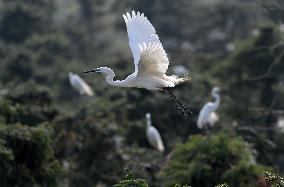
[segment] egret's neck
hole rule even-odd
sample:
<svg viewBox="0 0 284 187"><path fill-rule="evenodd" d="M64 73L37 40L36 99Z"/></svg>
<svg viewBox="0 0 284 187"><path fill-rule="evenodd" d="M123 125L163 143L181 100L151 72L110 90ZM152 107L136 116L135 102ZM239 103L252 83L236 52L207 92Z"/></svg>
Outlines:
<svg viewBox="0 0 284 187"><path fill-rule="evenodd" d="M147 126L148 128L152 125L151 118L152 117L148 117L146 118L147 120Z"/></svg>
<svg viewBox="0 0 284 187"><path fill-rule="evenodd" d="M212 96L215 100L214 102L214 106L215 110L219 107L220 103L220 95L217 93L213 93Z"/></svg>
<svg viewBox="0 0 284 187"><path fill-rule="evenodd" d="M114 72L110 69L106 72L106 82L109 84L113 86L124 86L123 83L123 81L116 80L116 81L113 80L115 76Z"/></svg>

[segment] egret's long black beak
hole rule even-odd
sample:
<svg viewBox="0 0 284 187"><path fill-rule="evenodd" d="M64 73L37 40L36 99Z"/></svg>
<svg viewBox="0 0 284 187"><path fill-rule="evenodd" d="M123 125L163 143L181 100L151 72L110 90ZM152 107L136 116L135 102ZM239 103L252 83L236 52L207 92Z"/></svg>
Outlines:
<svg viewBox="0 0 284 187"><path fill-rule="evenodd" d="M82 73L85 73L95 72L99 72L101 71L97 68L98 69L87 70Z"/></svg>

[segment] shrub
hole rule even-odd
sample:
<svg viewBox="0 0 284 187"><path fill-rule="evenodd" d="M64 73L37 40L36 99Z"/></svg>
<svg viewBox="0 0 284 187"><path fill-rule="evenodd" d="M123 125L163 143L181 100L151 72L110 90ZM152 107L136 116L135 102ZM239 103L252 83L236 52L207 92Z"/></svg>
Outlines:
<svg viewBox="0 0 284 187"><path fill-rule="evenodd" d="M256 186L258 177L261 177L261 174L266 167L256 164L254 158L247 145L241 138L237 137L232 138L224 134L219 134L217 135L209 136L195 135L188 139L187 143L178 145L173 151L171 157L162 171L162 174L164 178L164 186L171 186L176 183L187 184L198 187L215 185L226 182L230 187L245 186Z"/></svg>

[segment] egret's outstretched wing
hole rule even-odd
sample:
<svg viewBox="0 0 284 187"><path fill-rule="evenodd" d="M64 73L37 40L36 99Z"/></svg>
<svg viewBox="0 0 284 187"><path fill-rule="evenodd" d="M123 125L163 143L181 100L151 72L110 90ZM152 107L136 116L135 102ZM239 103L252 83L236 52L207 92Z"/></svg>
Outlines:
<svg viewBox="0 0 284 187"><path fill-rule="evenodd" d="M138 72L138 68L137 63L138 65L141 53L141 52L139 48L139 44L143 44L145 42L146 44L151 43L160 43L159 37L156 33L155 29L147 18L148 17L145 17L143 13L141 15L140 12L135 13L135 11L132 11L131 15L128 13L125 14L127 15L123 15L126 24L129 41L129 45L131 49L134 59L135 68L135 72Z"/></svg>
<svg viewBox="0 0 284 187"><path fill-rule="evenodd" d="M169 62L166 52L165 52L161 43L154 43L150 42L147 44L144 42L143 44L139 44L140 53L140 59L138 65L138 75L158 75L165 74L168 68Z"/></svg>

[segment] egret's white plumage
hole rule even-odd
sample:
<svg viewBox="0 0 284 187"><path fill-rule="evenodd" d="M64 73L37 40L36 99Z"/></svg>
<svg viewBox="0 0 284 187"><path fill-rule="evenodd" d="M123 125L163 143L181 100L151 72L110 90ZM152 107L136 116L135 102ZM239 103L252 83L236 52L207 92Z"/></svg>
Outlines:
<svg viewBox="0 0 284 187"><path fill-rule="evenodd" d="M92 90L86 82L78 75L71 72L70 71L68 75L69 77L69 81L72 87L78 91L80 95L85 95L92 96L94 95Z"/></svg>
<svg viewBox="0 0 284 187"><path fill-rule="evenodd" d="M209 117L209 121L208 119L209 123L209 125L212 126L219 120L219 117L217 113L216 112L212 112Z"/></svg>
<svg viewBox="0 0 284 187"><path fill-rule="evenodd" d="M151 117L150 113L147 113L146 116L147 123L146 134L148 140L151 145L158 150L162 152L164 151L164 147L160 134L157 129L153 126L152 127Z"/></svg>
<svg viewBox="0 0 284 187"><path fill-rule="evenodd" d="M211 94L212 96L215 100L214 102L209 102L204 105L199 114L197 122L197 126L200 130L201 129L205 127L212 126L217 122L219 118L217 114L215 112L218 108L220 104L220 98L219 91L220 93L220 88L216 87L215 86L212 90Z"/></svg>
<svg viewBox="0 0 284 187"><path fill-rule="evenodd" d="M277 124L276 126L282 131L284 131L284 117L280 117L279 119L278 117Z"/></svg>
<svg viewBox="0 0 284 187"><path fill-rule="evenodd" d="M185 78L180 78L177 76L168 76L165 74L168 68L169 62L167 55L164 49L154 28L150 22L144 15L143 13L132 11L132 13L126 13L123 17L126 24L129 41L129 45L133 55L135 71L131 74L124 80L120 81L118 80L114 81L113 79L115 75L111 69L106 67L102 67L92 70L85 71L85 73L94 72L100 72L106 75L106 82L111 85L115 86L124 87L133 87L144 88L150 90L156 90L163 87L173 87L178 84L186 80Z"/></svg>

